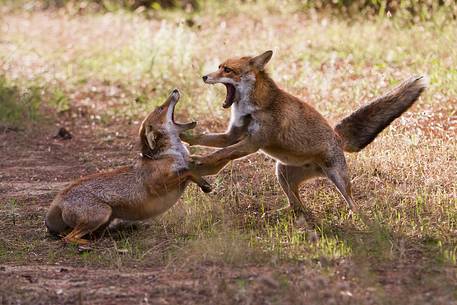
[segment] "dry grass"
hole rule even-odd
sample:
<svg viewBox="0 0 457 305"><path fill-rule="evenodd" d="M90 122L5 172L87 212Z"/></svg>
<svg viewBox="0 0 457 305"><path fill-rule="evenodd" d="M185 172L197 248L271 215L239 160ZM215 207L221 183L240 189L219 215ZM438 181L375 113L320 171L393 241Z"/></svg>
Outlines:
<svg viewBox="0 0 457 305"><path fill-rule="evenodd" d="M10 84L27 87L33 86L45 89L44 101L77 118L84 108L90 113L94 128L104 128L117 121L132 122L135 128L144 113L163 98L171 88L178 87L183 93L184 103L180 104L179 116L197 119L205 130L223 130L229 114L221 108L224 92L219 86L207 86L201 82L200 76L213 69L226 57L258 53L271 48L275 53L269 68L274 79L288 91L307 100L332 121L336 121L409 75L423 73L430 75L431 85L414 108L397 121L363 152L348 156L354 185L355 198L369 220L366 224L358 218L351 219L341 199L328 182L320 180L307 183L300 191L304 200L320 222L314 231L304 229L289 215L273 218L263 218L263 212L285 205L285 199L274 178L273 162L260 154L235 162L213 179L216 191L208 197L191 187L180 204L144 229L104 239L92 253L76 256L73 249L64 249L61 256L75 264L115 267L146 265L197 265L208 262L230 266L275 265L304 262L319 273L337 277L343 266L350 265L347 274L354 277L358 289L372 289L380 302L398 299L427 303L426 290L434 291L437 301L449 301L456 297L450 292L455 286L457 255L457 148L456 134L457 112L457 49L453 48L457 31L453 21L439 27L431 23L402 28L393 20L358 21L351 22L266 9L254 4L247 4L225 12L224 18L220 18L222 8L188 16L178 13L162 13L162 19L147 20L134 14L120 12L115 14L70 16L50 12L18 13L1 16L0 69ZM21 262L21 253L45 247L42 241L23 246L0 247L0 258L7 263ZM389 285L381 281L388 277L400 278L401 290L389 296ZM51 246L46 260L50 263L62 260ZM429 281L415 280L416 273L427 274ZM16 260L1 254L3 248L16 255ZM14 202L15 214L21 206ZM40 226L36 220L29 226ZM17 246L25 242L16 239ZM189 17L194 24L188 26Z"/></svg>

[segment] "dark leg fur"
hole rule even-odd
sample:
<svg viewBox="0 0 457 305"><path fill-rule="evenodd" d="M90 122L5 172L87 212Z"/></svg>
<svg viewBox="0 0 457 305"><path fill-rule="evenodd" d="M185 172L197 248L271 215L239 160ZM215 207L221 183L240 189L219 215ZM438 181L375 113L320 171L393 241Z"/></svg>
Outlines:
<svg viewBox="0 0 457 305"><path fill-rule="evenodd" d="M323 172L329 180L331 180L341 194L351 210L355 211L356 207L352 197L351 189L351 185L346 162L343 151L335 155L330 162L326 162L322 167Z"/></svg>
<svg viewBox="0 0 457 305"><path fill-rule="evenodd" d="M203 178L202 177L192 173L190 173L190 180L198 185L203 192L206 193L210 193L212 190L212 186Z"/></svg>

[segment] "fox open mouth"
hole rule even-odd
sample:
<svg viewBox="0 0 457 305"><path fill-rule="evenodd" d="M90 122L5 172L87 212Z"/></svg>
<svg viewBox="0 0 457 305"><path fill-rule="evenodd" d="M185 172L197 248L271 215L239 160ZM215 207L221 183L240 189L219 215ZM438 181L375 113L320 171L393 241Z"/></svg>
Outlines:
<svg viewBox="0 0 457 305"><path fill-rule="evenodd" d="M171 122L183 130L191 129L195 127L196 126L196 122L183 123L179 123L175 121L175 108L179 100L176 100L175 102L170 105L171 109Z"/></svg>
<svg viewBox="0 0 457 305"><path fill-rule="evenodd" d="M171 105L171 122L174 124L176 124L175 117L175 110L176 104L179 102L177 101Z"/></svg>
<svg viewBox="0 0 457 305"><path fill-rule="evenodd" d="M235 100L235 96L236 90L234 85L226 83L224 83L225 86L227 90L227 93L226 98L223 105L223 108L228 108L232 105Z"/></svg>

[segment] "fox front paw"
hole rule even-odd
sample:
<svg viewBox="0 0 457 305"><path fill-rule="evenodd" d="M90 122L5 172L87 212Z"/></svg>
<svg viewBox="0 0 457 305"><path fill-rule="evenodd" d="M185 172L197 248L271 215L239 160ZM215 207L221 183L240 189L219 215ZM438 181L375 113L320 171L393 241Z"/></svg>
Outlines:
<svg viewBox="0 0 457 305"><path fill-rule="evenodd" d="M196 143L196 136L190 131L185 131L185 132L179 134L181 140L189 144L190 145L195 145Z"/></svg>
<svg viewBox="0 0 457 305"><path fill-rule="evenodd" d="M191 155L190 157L190 161L189 161L192 166L194 167L198 166L202 166L204 164L201 156L197 155Z"/></svg>
<svg viewBox="0 0 457 305"><path fill-rule="evenodd" d="M205 193L210 193L212 191L212 187L208 182L204 181L204 183L200 185L199 185L201 190Z"/></svg>

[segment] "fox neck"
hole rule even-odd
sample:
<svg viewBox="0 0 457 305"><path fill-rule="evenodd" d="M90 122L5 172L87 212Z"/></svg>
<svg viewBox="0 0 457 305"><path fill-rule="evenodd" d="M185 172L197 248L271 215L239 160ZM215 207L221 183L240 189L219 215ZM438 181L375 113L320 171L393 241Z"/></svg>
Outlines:
<svg viewBox="0 0 457 305"><path fill-rule="evenodd" d="M159 154L162 156L170 156L174 158L177 162L178 164L183 165L187 159L189 152L182 142L177 134L171 134L169 138L169 145Z"/></svg>
<svg viewBox="0 0 457 305"><path fill-rule="evenodd" d="M265 71L260 71L254 74L256 75L251 75L245 78L237 88L237 94L239 98L238 104L247 103L257 108L261 108L268 107L275 99L276 93L280 90L274 82Z"/></svg>
<svg viewBox="0 0 457 305"><path fill-rule="evenodd" d="M246 76L236 88L237 101L232 106L229 126L229 130L234 127L242 127L245 123L245 117L252 115L253 112L267 108L273 103L280 89L276 85L273 81L267 74L268 73L261 71L263 72L258 72L254 75Z"/></svg>

